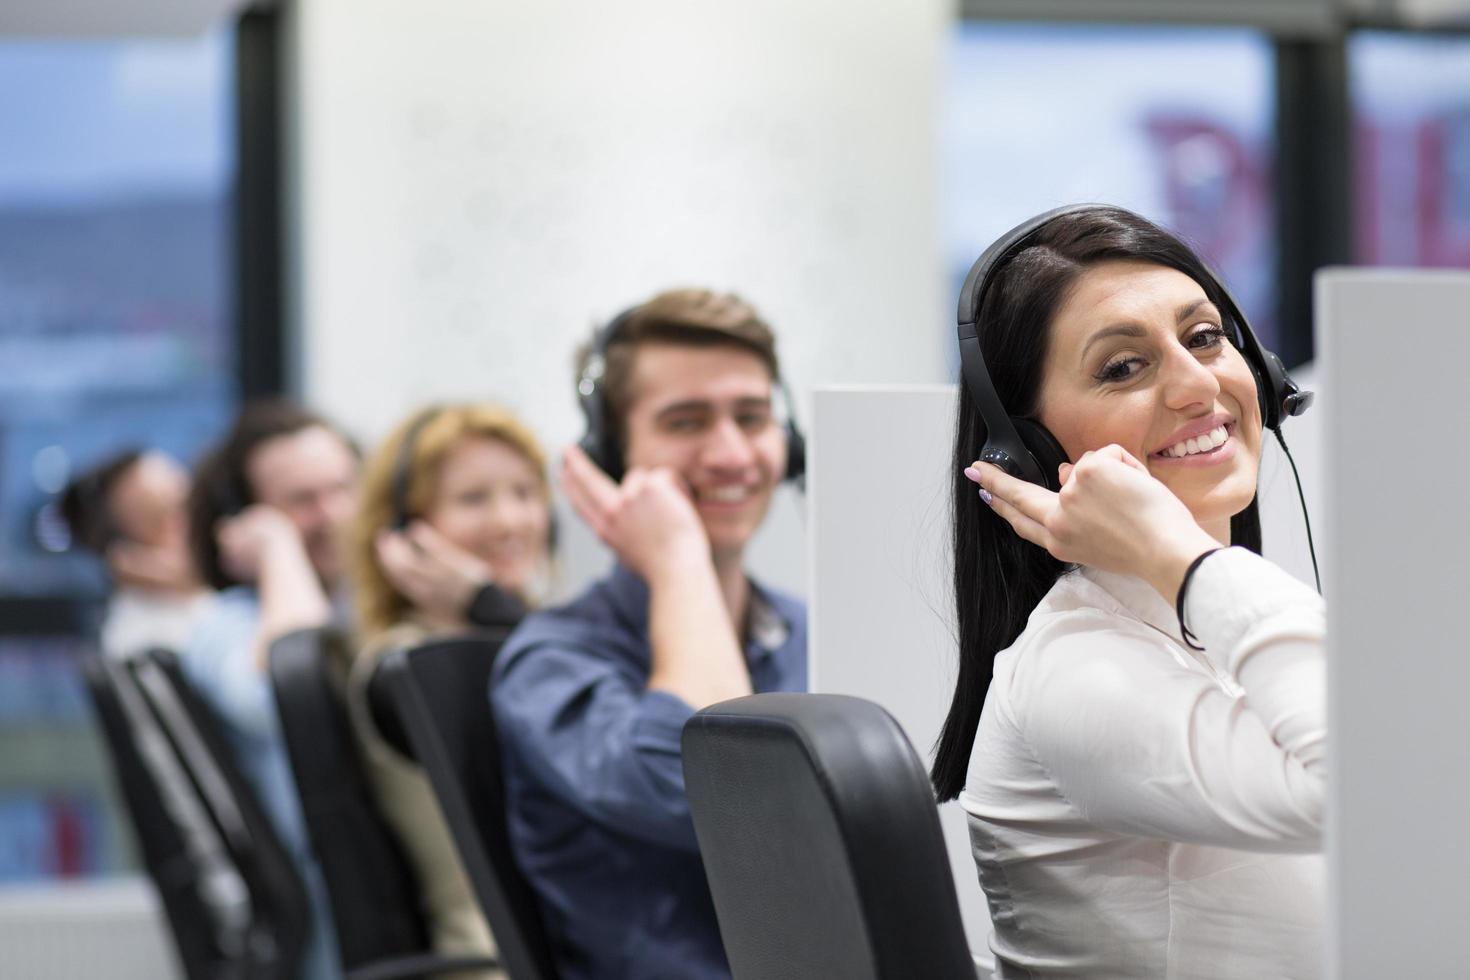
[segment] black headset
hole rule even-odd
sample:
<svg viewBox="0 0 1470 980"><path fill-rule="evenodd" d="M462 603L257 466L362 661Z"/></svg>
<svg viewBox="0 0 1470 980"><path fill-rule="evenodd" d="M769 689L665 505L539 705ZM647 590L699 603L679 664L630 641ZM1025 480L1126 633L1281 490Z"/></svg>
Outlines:
<svg viewBox="0 0 1470 980"><path fill-rule="evenodd" d="M405 531L412 520L420 515L413 513L409 503L409 499L413 475L413 464L417 443L424 429L445 411L446 405L433 405L421 411L410 424L400 444L390 482L391 528L396 531ZM549 506L548 551L554 554L558 548L559 528L555 508Z"/></svg>
<svg viewBox="0 0 1470 980"><path fill-rule="evenodd" d="M1058 468L1069 459L1052 434L1035 419L1009 414L1000 401L982 354L976 326L996 272L1027 247L1042 228L1055 218L1096 211L1142 217L1109 205L1077 204L1055 208L1026 220L994 241L973 264L961 289L958 307L958 338L963 380L985 425L985 442L978 457L1016 477L1058 491ZM1278 356L1263 347L1221 279L1201 263L1209 280L1201 285L1214 290L1223 305L1222 316L1237 329L1237 345L1254 374L1263 425L1280 436L1280 427L1285 418L1302 414L1311 404L1315 393L1303 390L1292 380Z"/></svg>
<svg viewBox="0 0 1470 980"><path fill-rule="evenodd" d="M611 424L602 387L608 349L629 320L642 308L641 304L623 311L594 333L586 363L577 381L578 400L586 423L585 432L578 444L596 464L614 480L621 480L625 472L623 450L617 435L615 425ZM804 476L806 463L805 440L795 418L793 401L783 378L778 375L774 380L775 393L780 403L778 415L783 417L787 449L787 457L783 480L800 482Z"/></svg>
<svg viewBox="0 0 1470 980"><path fill-rule="evenodd" d="M424 428L443 412L443 406L435 405L421 411L410 424L399 447L390 483L390 499L392 514L390 527L395 531L404 531L416 515L410 509L409 496L412 479L413 460L417 442Z"/></svg>

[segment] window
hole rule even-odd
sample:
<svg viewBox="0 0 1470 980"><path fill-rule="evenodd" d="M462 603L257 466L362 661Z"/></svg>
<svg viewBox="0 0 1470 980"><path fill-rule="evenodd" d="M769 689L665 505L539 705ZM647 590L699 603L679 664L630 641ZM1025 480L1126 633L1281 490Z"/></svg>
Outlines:
<svg viewBox="0 0 1470 980"><path fill-rule="evenodd" d="M955 297L970 265L996 236L1032 214L1066 203L1095 201L1118 204L1146 215L1187 238L1222 276L1265 344L1273 348L1277 338L1272 177L1275 84L1271 40L1263 34L1245 29L1061 26L967 22L957 28L952 41L942 137L942 196L946 255Z"/></svg>
<svg viewBox="0 0 1470 980"><path fill-rule="evenodd" d="M102 578L94 560L67 550L67 537L49 505L73 473L104 455L135 444L163 449L186 461L221 428L236 403L233 291L233 45L229 33L172 41L0 41L0 276L0 599L0 788L0 881L92 874L122 865L121 836L103 800L106 770L75 664L88 642L67 632L53 616L5 614L32 601L53 612L101 595Z"/></svg>
<svg viewBox="0 0 1470 980"><path fill-rule="evenodd" d="M1355 145L1354 192L1354 255L1357 262L1374 265L1470 267L1470 36L1361 31L1351 37L1348 48L1350 91Z"/></svg>

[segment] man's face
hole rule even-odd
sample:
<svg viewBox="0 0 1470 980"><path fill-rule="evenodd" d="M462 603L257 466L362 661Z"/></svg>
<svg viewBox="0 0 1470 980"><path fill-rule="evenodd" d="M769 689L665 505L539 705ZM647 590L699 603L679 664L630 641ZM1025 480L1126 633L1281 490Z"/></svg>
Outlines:
<svg viewBox="0 0 1470 980"><path fill-rule="evenodd" d="M667 343L645 343L638 346L631 374L631 399L627 414L625 463L627 467L667 467L682 477L705 527L716 560L739 558L767 512L774 489L784 474L787 446L784 432L772 413L772 378L765 364L755 354L733 346L693 347Z"/></svg>
<svg viewBox="0 0 1470 980"><path fill-rule="evenodd" d="M190 477L180 464L162 453L148 452L117 479L110 492L108 506L112 523L122 538L153 549L183 549L186 545L187 499L190 488Z"/></svg>
<svg viewBox="0 0 1470 980"><path fill-rule="evenodd" d="M335 585L342 575L344 560L342 534L355 506L354 491L359 463L343 437L323 427L315 426L259 443L247 462L246 475L256 501L281 510L298 529L309 557L318 574L329 587Z"/></svg>

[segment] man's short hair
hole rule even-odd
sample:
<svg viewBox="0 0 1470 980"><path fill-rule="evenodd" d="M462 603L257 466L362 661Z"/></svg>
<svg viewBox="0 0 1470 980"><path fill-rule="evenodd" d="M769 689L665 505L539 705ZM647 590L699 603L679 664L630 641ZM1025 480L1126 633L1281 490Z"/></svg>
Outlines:
<svg viewBox="0 0 1470 980"><path fill-rule="evenodd" d="M73 543L102 556L122 534L114 516L110 497L116 485L143 456L142 449L131 448L112 455L79 474L64 488L59 501L59 511L68 527Z"/></svg>
<svg viewBox="0 0 1470 980"><path fill-rule="evenodd" d="M352 447L351 441L323 417L287 400L271 399L254 402L245 406L220 442L203 454L195 469L193 486L189 500L189 536L190 552L200 577L211 587L218 590L238 583L221 566L216 533L217 524L257 501L248 476L249 462L257 449L265 442L318 426L338 434Z"/></svg>
<svg viewBox="0 0 1470 980"><path fill-rule="evenodd" d="M632 310L607 344L604 354L604 370L599 385L607 423L612 425L620 443L626 444L626 417L633 398L632 381L637 349L642 343L663 343L696 347L731 346L755 354L766 366L774 379L780 376L773 329L748 302L731 293L720 294L707 289L683 288L662 292ZM590 341L577 351L576 376L580 379L595 351Z"/></svg>

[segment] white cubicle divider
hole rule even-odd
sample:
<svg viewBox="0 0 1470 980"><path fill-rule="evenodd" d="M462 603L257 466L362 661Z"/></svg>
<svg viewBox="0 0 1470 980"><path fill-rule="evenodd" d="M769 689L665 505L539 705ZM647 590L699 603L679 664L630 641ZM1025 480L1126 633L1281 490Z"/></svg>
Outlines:
<svg viewBox="0 0 1470 980"><path fill-rule="evenodd" d="M956 664L951 576L950 478L956 390L952 386L823 388L814 391L810 438L808 490L811 575L811 661L813 690L862 696L883 705L899 721L927 766L951 696ZM1273 441L1265 448L1260 491L1269 557L1310 582L1311 569L1293 480ZM940 811L971 949L987 962L988 914L972 863L963 814L953 802ZM1309 416L1292 420L1286 432L1312 500L1318 474L1320 421Z"/></svg>
<svg viewBox="0 0 1470 980"><path fill-rule="evenodd" d="M1465 828L1470 817L1470 715L1464 700L1470 685L1470 645L1466 642L1465 611L1470 600L1469 455L1458 442L1470 418L1466 392L1470 343L1470 273L1343 270L1320 272L1316 286L1318 362L1336 397L1326 428L1327 527L1336 547L1327 568L1331 757L1328 839L1332 975L1345 980L1387 977L1446 978L1467 976L1464 936L1470 868Z"/></svg>
<svg viewBox="0 0 1470 980"><path fill-rule="evenodd" d="M955 658L949 579L949 468L955 392L949 385L894 388L836 388L815 390L809 436L808 478L811 578L811 681L813 691L858 695L881 704L896 718L928 766L952 688ZM971 951L988 963L988 915L969 854L964 817L956 804L947 804L940 811Z"/></svg>

